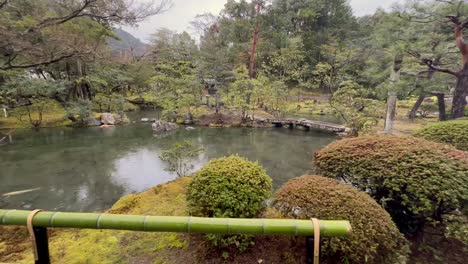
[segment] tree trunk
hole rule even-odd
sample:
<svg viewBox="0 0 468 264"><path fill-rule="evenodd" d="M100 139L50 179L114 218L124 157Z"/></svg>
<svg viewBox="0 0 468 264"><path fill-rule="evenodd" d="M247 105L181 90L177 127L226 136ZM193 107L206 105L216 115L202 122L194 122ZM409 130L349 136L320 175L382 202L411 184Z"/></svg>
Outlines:
<svg viewBox="0 0 468 264"><path fill-rule="evenodd" d="M401 69L403 61L403 54L396 54L394 58L394 63L392 73L390 79L390 86L388 94L387 105L387 110L385 122L384 133L391 133L393 128L393 122L396 115L396 107L397 97L396 95L397 85L400 81Z"/></svg>
<svg viewBox="0 0 468 264"><path fill-rule="evenodd" d="M424 85L420 85L421 87L420 95L417 100L415 104L409 114L409 119L413 120L415 117L418 110L425 98L424 91ZM427 72L427 80L431 81L436 71L430 68L429 68ZM434 62L436 66L437 65L438 65L440 61L440 58L436 58Z"/></svg>
<svg viewBox="0 0 468 264"><path fill-rule="evenodd" d="M387 103L387 109L385 123L384 133L392 133L393 126L393 122L396 115L396 107L397 97L395 93L389 92Z"/></svg>
<svg viewBox="0 0 468 264"><path fill-rule="evenodd" d="M255 28L253 34L253 38L251 51L249 63L249 78L254 80L255 76L255 72L254 68L255 64L255 58L258 42L258 36L260 31L259 14L260 16L261 6L261 1L258 1L256 8L256 16L257 20ZM250 106L251 92L254 87L249 87L250 91L248 94L247 92L246 100L246 104Z"/></svg>
<svg viewBox="0 0 468 264"><path fill-rule="evenodd" d="M260 31L259 14L260 16L261 6L261 1L258 1L256 8L256 16L257 20L254 32L253 33L253 39L251 53L249 64L249 76L252 80L255 76L254 65L255 67L255 59L256 51L258 43L258 36Z"/></svg>
<svg viewBox="0 0 468 264"><path fill-rule="evenodd" d="M439 121L446 121L447 119L446 115L445 98L445 93L439 92L432 92L431 94L437 97L438 102L439 116Z"/></svg>
<svg viewBox="0 0 468 264"><path fill-rule="evenodd" d="M454 92L452 106L452 118L454 119L463 117L466 104L466 97L468 93L468 44L466 44L463 38L463 30L468 27L468 21L464 22L464 23L459 20L459 16L455 17L450 17L451 21L455 24L455 35L457 47L459 48L462 57L463 67L457 74L456 72L457 82L456 87Z"/></svg>
<svg viewBox="0 0 468 264"><path fill-rule="evenodd" d="M464 116L465 107L467 106L466 97L468 94L468 63L465 63L463 68L457 75L457 82L455 90L453 95L452 110L451 114L453 119L460 118Z"/></svg>
<svg viewBox="0 0 468 264"><path fill-rule="evenodd" d="M423 102L425 98L426 98L424 94L421 94L418 98L416 102L413 107L409 113L408 118L411 120L413 120L416 116L417 111Z"/></svg>

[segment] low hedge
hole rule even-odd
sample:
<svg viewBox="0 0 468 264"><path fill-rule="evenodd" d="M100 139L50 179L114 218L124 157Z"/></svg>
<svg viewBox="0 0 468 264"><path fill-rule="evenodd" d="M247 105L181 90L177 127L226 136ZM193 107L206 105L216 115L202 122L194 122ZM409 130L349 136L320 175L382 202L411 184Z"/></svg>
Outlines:
<svg viewBox="0 0 468 264"><path fill-rule="evenodd" d="M203 217L221 217L244 218L251 218L259 216L266 207L266 200L270 197L272 189L272 181L264 169L256 162L252 162L244 158L237 156L231 156L212 160L195 174L188 188L187 196L188 208L191 215ZM246 249L252 242L247 236L230 236L208 235L208 237L216 247L225 247L235 244L242 251Z"/></svg>
<svg viewBox="0 0 468 264"><path fill-rule="evenodd" d="M452 145L458 149L468 151L468 120L452 120L454 121L441 122L428 126L416 132L414 136L423 138L428 140Z"/></svg>
<svg viewBox="0 0 468 264"><path fill-rule="evenodd" d="M350 186L329 178L318 176L304 176L289 181L276 193L273 206L284 214L290 217L304 219L309 219L313 217L321 219L332 219L349 220L353 229L350 238L322 238L321 251L321 262L326 263L406 263L409 251L408 243L393 222L389 214L368 195Z"/></svg>
<svg viewBox="0 0 468 264"><path fill-rule="evenodd" d="M315 164L319 172L325 176L343 180L368 193L392 215L393 219L404 233L418 233L426 223L441 223L444 214L457 210L461 210L468 199L468 164L465 152L457 150L446 145L431 142L420 138L389 136L380 135L344 139L336 142L315 153Z"/></svg>

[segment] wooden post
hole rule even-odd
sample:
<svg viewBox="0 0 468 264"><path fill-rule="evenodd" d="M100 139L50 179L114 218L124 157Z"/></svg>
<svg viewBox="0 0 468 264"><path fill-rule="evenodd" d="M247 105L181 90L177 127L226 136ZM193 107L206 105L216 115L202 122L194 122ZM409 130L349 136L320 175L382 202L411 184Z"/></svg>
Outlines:
<svg viewBox="0 0 468 264"><path fill-rule="evenodd" d="M33 227L33 231L36 239L35 247L36 245L37 259L35 260L35 264L50 264L50 258L48 244L47 228L43 227Z"/></svg>
<svg viewBox="0 0 468 264"><path fill-rule="evenodd" d="M306 264L313 264L314 256L314 239L312 236L308 236L307 238L306 236Z"/></svg>

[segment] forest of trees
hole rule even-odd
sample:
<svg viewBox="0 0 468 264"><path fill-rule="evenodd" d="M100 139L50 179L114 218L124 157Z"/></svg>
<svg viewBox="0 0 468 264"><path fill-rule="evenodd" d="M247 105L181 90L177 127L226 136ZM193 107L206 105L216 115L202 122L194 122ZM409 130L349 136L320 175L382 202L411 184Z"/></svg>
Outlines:
<svg viewBox="0 0 468 264"><path fill-rule="evenodd" d="M276 115L284 111L292 91L321 93L330 95L330 103L349 125L358 130L368 122L366 117L375 101L388 102L386 122L390 131L397 100L417 98L412 110L408 114L411 119L415 118L418 108L426 97L438 96L440 120L464 117L468 87L468 46L464 41L464 31L468 26L468 6L464 0L407 1L388 10L377 10L373 15L355 17L347 0L308 0L240 1L228 0L220 14L199 14L191 24L200 36L199 40L186 32L181 33L156 27L148 51L143 54L129 51L119 57L109 49L108 40L117 39L115 28L124 25L133 25L170 8L170 1L137 5L133 1L119 0L37 0L1 0L0 8L0 105L10 111L26 106L28 113L46 111L52 99L58 102L74 121L89 117L93 111L124 111L126 102L144 101L153 103L165 109L166 116L188 114L199 105L203 96L204 80L214 80L226 107L237 110L246 119L257 107ZM447 106L443 98L453 95L453 104ZM40 118L35 119L35 126L40 126Z"/></svg>

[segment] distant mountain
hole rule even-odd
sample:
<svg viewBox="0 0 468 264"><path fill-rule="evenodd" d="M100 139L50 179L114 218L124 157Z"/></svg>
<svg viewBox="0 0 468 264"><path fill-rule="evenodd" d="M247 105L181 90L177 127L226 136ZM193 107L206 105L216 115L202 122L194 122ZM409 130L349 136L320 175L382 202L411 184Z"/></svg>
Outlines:
<svg viewBox="0 0 468 264"><path fill-rule="evenodd" d="M121 56L127 54L132 54L135 56L141 56L147 53L149 49L149 45L142 42L140 40L129 33L121 29L115 28L114 32L121 40L117 40L112 38L109 39L108 44L113 54L117 56Z"/></svg>

